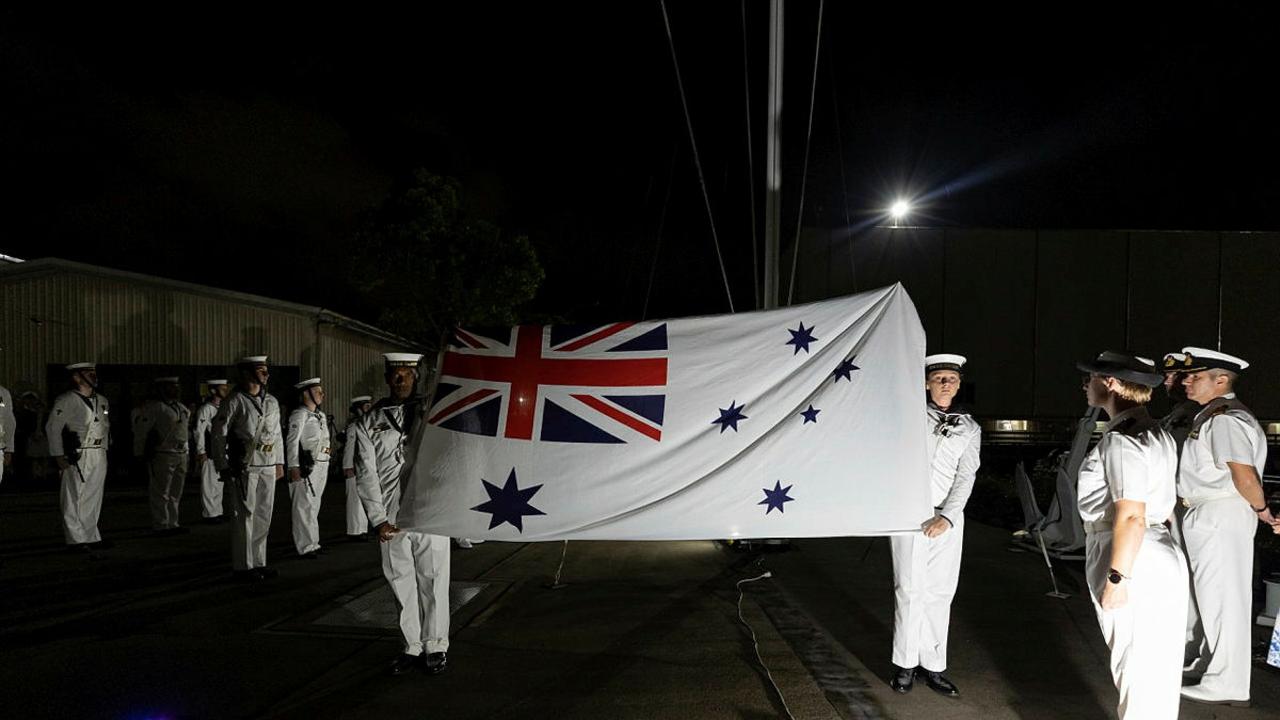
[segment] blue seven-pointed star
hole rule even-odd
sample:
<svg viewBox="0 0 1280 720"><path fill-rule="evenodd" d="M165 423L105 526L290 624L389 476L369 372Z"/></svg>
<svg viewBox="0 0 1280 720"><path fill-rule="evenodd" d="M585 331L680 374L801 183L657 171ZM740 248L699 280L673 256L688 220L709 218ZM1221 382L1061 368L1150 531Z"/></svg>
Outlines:
<svg viewBox="0 0 1280 720"><path fill-rule="evenodd" d="M851 372L861 369L852 363L852 358L843 360L833 373L835 384L842 378L851 381Z"/></svg>
<svg viewBox="0 0 1280 720"><path fill-rule="evenodd" d="M784 513L784 503L794 501L794 498L790 498L787 494L793 486L789 486L786 488L781 488L780 481L776 481L774 490L766 488L762 489L765 494L765 499L756 504L761 505L767 505L766 515L774 509L778 509L780 513Z"/></svg>
<svg viewBox="0 0 1280 720"><path fill-rule="evenodd" d="M806 329L801 321L798 330L788 330L792 337L786 344L795 345L793 355L803 349L808 354L810 343L815 342L819 339L812 336L812 332L816 328L812 327Z"/></svg>
<svg viewBox="0 0 1280 720"><path fill-rule="evenodd" d="M479 512L491 514L489 529L493 529L504 522L513 525L518 531L523 532L522 517L528 515L545 515L545 513L531 506L528 501L542 486L541 484L523 489L518 487L515 469L513 468L504 486L500 488L482 479L486 491L491 499L471 509Z"/></svg>
<svg viewBox="0 0 1280 720"><path fill-rule="evenodd" d="M816 420L818 413L822 410L816 409L810 404L807 410L800 413L804 418L802 424L806 424L811 422L816 424Z"/></svg>
<svg viewBox="0 0 1280 720"><path fill-rule="evenodd" d="M711 422L711 424L719 424L721 433L730 427L736 431L738 431L737 423L741 420L748 419L742 412L745 408L745 404L742 406L736 406L736 401L731 401L730 409L717 409L720 413L720 418Z"/></svg>

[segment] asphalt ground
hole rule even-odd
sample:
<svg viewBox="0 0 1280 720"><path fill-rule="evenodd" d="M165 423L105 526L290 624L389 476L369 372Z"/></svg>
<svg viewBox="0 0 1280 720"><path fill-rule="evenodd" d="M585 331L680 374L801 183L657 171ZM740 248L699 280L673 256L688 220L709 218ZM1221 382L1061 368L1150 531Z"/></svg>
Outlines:
<svg viewBox="0 0 1280 720"><path fill-rule="evenodd" d="M331 483L320 521L327 552L317 561L297 559L290 540L287 494L279 485L268 560L280 577L250 586L230 581L228 526L199 524L198 499L189 491L182 501L190 535L152 537L145 494L137 489L107 492L100 527L116 547L87 555L64 551L55 493L0 493L0 716L31 718L749 718L963 718L1102 718L1115 716L1106 652L1076 563L1058 564L1066 601L1047 597L1048 577L1039 555L1010 551L1008 532L968 523L962 579L953 612L949 676L962 688L959 700L940 697L921 685L903 697L887 688L892 620L891 563L886 539L848 538L795 541L783 552L757 553L704 542L487 543L452 553L455 609L447 673L388 677L383 669L401 648L374 542L347 542L343 533L341 484ZM1259 718L1280 716L1280 673L1257 663L1251 710L1183 704L1182 718Z"/></svg>

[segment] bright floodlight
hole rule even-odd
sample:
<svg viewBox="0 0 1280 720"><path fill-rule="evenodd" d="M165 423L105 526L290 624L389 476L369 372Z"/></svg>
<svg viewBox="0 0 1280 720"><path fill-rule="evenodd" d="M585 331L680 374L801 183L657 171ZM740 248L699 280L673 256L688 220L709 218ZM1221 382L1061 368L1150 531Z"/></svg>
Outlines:
<svg viewBox="0 0 1280 720"><path fill-rule="evenodd" d="M890 209L890 213L895 222L902 220L910 211L910 204L904 200L899 200L894 202Z"/></svg>

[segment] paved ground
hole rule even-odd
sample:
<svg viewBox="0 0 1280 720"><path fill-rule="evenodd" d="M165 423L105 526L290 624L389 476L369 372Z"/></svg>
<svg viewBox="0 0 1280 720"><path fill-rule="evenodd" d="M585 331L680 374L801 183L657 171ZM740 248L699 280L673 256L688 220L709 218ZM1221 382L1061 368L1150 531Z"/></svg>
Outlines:
<svg viewBox="0 0 1280 720"><path fill-rule="evenodd" d="M280 493L270 556L280 578L248 587L229 582L227 527L193 525L191 535L159 539L148 535L145 498L139 490L108 493L101 526L118 546L90 556L63 552L53 493L0 495L0 715L39 718L367 718L760 718L786 716L773 681L796 718L1106 718L1115 701L1092 608L1080 592L1078 569L1062 568L1061 577L1071 599L1045 598L1048 582L1038 556L1007 551L1007 533L971 523L952 631L952 677L964 691L961 700L942 699L922 686L901 698L886 687L892 610L887 540L854 539L799 541L787 552L751 556L708 543L569 543L558 589L547 588L560 562L563 544L486 544L453 553L456 609L450 671L440 677L384 677L379 670L398 650L374 544L332 541L320 561L296 560L289 545L286 495ZM1264 718L1280 714L1280 672L1256 667L1252 710L1183 706L1183 718ZM749 632L738 622L737 581L766 571L774 577L746 584L742 612L755 634L773 682L758 665ZM327 497L321 529L341 535L341 494L335 485ZM194 520L198 509L190 496L183 509Z"/></svg>

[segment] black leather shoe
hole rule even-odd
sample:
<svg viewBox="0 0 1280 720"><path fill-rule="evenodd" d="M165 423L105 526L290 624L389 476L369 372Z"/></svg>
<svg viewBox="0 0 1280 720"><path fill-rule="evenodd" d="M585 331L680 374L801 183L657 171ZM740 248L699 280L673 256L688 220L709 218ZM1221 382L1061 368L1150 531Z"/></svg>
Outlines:
<svg viewBox="0 0 1280 720"><path fill-rule="evenodd" d="M346 537L348 542L357 543L365 543L369 541L369 534L347 534Z"/></svg>
<svg viewBox="0 0 1280 720"><path fill-rule="evenodd" d="M401 675L406 673L413 669L423 665L423 655L416 656L405 654L401 654L392 662L388 668L389 675Z"/></svg>
<svg viewBox="0 0 1280 720"><path fill-rule="evenodd" d="M424 670L427 674L436 675L445 671L447 667L447 652L437 652L435 653L424 654Z"/></svg>
<svg viewBox="0 0 1280 720"><path fill-rule="evenodd" d="M901 694L905 694L909 692L913 689L915 673L915 668L902 668L895 665L894 672L889 684L892 689Z"/></svg>
<svg viewBox="0 0 1280 720"><path fill-rule="evenodd" d="M923 676L926 684L933 690L938 693L947 697L959 697L959 689L939 672L920 670L919 674Z"/></svg>
<svg viewBox="0 0 1280 720"><path fill-rule="evenodd" d="M252 570L252 571L261 580L272 579L278 576L278 572L274 569L263 566Z"/></svg>
<svg viewBox="0 0 1280 720"><path fill-rule="evenodd" d="M103 550L112 548L114 545L113 541L103 539L93 543L88 544L88 548L95 550Z"/></svg>
<svg viewBox="0 0 1280 720"><path fill-rule="evenodd" d="M300 555L300 559L311 560L317 560L319 557L319 551L311 551Z"/></svg>
<svg viewBox="0 0 1280 720"><path fill-rule="evenodd" d="M233 570L232 575L233 580L237 582L252 583L262 579L260 575L253 569L246 569L244 570Z"/></svg>

